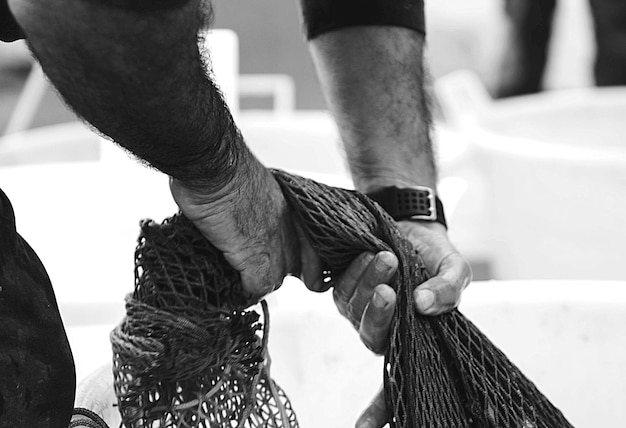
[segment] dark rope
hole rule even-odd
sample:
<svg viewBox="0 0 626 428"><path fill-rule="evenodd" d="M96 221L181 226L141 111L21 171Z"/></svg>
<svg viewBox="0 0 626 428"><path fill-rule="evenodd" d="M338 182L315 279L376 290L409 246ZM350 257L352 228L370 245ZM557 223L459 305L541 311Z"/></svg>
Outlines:
<svg viewBox="0 0 626 428"><path fill-rule="evenodd" d="M89 409L83 408L74 408L72 420L67 428L85 427L90 428L109 428L105 421L97 414ZM74 416L79 416L79 418L74 419Z"/></svg>

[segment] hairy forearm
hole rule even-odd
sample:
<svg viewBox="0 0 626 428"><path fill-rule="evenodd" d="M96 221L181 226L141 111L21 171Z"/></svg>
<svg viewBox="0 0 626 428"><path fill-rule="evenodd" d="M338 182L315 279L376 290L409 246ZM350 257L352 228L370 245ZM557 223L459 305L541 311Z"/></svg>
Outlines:
<svg viewBox="0 0 626 428"><path fill-rule="evenodd" d="M338 123L340 133L346 149L356 189L367 192L391 185L403 186L424 185L435 188L436 174L430 137L430 113L424 89L423 52L424 37L420 33L404 28L389 26L347 28L327 33L310 40L309 44L328 103Z"/></svg>
<svg viewBox="0 0 626 428"><path fill-rule="evenodd" d="M69 105L81 116L104 134L151 165L184 182L219 189L230 180L248 152L217 89L210 79L198 50L198 33L206 23L209 12L201 0L133 0L10 0L10 5L25 32L31 48L54 85Z"/></svg>

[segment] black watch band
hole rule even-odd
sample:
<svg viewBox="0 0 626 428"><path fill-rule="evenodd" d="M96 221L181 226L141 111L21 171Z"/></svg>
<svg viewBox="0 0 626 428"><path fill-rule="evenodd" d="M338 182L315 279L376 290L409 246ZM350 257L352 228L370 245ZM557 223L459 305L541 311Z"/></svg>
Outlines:
<svg viewBox="0 0 626 428"><path fill-rule="evenodd" d="M431 188L423 186L416 186L404 188L395 187L385 187L384 189L369 193L366 195L381 205L396 221L407 220L436 221L447 228L447 225L442 204L438 197L434 196L434 192Z"/></svg>

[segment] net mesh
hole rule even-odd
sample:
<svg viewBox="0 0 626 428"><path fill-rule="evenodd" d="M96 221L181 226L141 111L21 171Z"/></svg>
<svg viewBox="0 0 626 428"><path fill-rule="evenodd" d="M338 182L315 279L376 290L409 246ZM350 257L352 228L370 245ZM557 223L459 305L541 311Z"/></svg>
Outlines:
<svg viewBox="0 0 626 428"><path fill-rule="evenodd" d="M310 242L330 270L330 277L340 275L357 255L364 251L390 250L399 257L398 273L392 285L398 296L384 368L384 387L391 428L439 427L443 428L456 427L488 428L505 427L528 428L552 428L571 427L559 410L555 408L502 352L457 310L439 317L427 317L419 315L414 308L412 294L415 287L427 279L427 273L423 262L411 243L400 234L393 219L371 200L356 192L334 188L280 171L274 172L286 198L296 214Z"/></svg>
<svg viewBox="0 0 626 428"><path fill-rule="evenodd" d="M269 321L266 305L262 303L264 319L254 310L244 310L246 297L239 287L238 275L215 249L185 217L176 215L160 224L143 220L136 254L135 293L126 297L126 316L112 333L114 386L123 423L127 428L212 427L298 427L297 420L285 393L270 377L266 350Z"/></svg>
<svg viewBox="0 0 626 428"><path fill-rule="evenodd" d="M285 394L270 378L266 352L268 320L265 305L263 323L255 311L241 309L246 299L239 287L238 276L220 255L183 216L175 216L160 225L147 221L143 222L136 257L136 284L134 293L127 298L127 316L112 334L115 388L125 427L298 427L293 410ZM564 417L510 361L468 320L457 310L438 317L419 316L412 303L412 290L428 278L421 257L398 230L393 220L378 205L359 193L327 186L280 171L273 172L310 242L328 268L328 278L341 275L356 256L365 251L391 250L399 257L399 269L392 285L398 296L384 367L384 387L391 428L443 427L493 428L497 427L540 428L572 427Z"/></svg>

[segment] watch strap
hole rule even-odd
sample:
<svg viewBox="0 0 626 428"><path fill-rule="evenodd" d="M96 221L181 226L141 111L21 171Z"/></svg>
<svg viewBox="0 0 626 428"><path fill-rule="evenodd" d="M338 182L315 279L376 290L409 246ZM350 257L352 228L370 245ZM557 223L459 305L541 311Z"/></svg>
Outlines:
<svg viewBox="0 0 626 428"><path fill-rule="evenodd" d="M437 222L447 227L443 206L442 202L434 195L434 191L430 187L422 186L417 186L402 188L391 186L379 190L374 192L367 193L367 196L377 202L388 213L397 221L406 220L433 221Z"/></svg>

